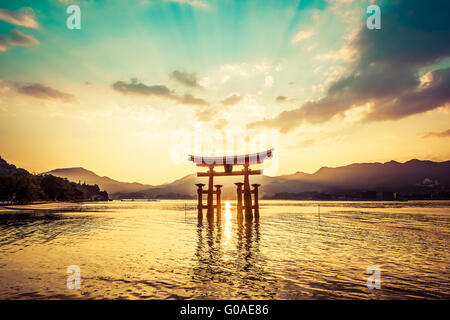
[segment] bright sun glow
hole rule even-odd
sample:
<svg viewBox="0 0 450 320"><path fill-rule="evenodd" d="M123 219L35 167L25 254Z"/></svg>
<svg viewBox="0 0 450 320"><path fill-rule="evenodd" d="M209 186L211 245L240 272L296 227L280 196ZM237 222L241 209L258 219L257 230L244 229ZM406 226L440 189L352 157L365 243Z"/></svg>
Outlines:
<svg viewBox="0 0 450 320"><path fill-rule="evenodd" d="M227 220L228 220L232 217L231 208L231 201L225 201L225 213L224 215Z"/></svg>
<svg viewBox="0 0 450 320"><path fill-rule="evenodd" d="M231 241L231 231L232 225L231 221L232 217L231 208L231 201L225 201L225 208L224 219L225 217L224 223L225 221L224 228L224 240L223 244L224 248L226 248L230 249ZM224 259L228 261L229 257L227 254L224 258Z"/></svg>

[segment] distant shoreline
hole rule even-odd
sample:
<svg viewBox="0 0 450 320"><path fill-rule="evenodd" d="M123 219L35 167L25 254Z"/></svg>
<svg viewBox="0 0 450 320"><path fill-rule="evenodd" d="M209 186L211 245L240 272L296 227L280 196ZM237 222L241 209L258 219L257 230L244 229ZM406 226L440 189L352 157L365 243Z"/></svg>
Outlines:
<svg viewBox="0 0 450 320"><path fill-rule="evenodd" d="M15 210L21 207L36 207L36 209L47 206L48 207L59 206L57 207L66 206L71 206L79 204L99 202L97 203L105 203L114 201L119 202L158 202L162 200L185 201L190 201L197 202L197 200L191 199L181 199L177 198L171 199L141 199L137 198L135 199L120 199L97 201L92 200L78 201L40 201L18 204L20 203L0 202L0 209ZM291 201L314 202L360 202L383 203L403 203L417 201L450 201L450 199L420 199L398 200L374 200L360 199L362 200L354 199L351 200L347 199L280 199L264 199L264 198L259 201ZM230 201L234 202L236 199L223 200L226 201Z"/></svg>
<svg viewBox="0 0 450 320"><path fill-rule="evenodd" d="M66 200L62 201L35 201L23 203L17 203L6 201L0 201L0 207L7 206L14 206L31 205L52 204L62 204L66 203L69 204L91 202L104 202L113 201L111 200Z"/></svg>

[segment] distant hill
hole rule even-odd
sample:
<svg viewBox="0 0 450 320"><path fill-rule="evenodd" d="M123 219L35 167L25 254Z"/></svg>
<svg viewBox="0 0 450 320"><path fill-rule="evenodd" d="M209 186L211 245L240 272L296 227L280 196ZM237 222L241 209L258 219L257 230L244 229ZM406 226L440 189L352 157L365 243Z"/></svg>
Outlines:
<svg viewBox="0 0 450 320"><path fill-rule="evenodd" d="M151 185L147 185L138 183L121 182L110 178L105 176L100 176L89 170L79 167L72 168L68 168L56 169L42 174L51 174L58 177L66 178L70 181L77 182L85 182L88 184L97 184L101 189L106 190L110 194L121 192L122 193L130 193L138 191L152 187Z"/></svg>
<svg viewBox="0 0 450 320"><path fill-rule="evenodd" d="M434 184L445 185L450 185L450 161L441 162L425 161L414 159L404 163L400 163L395 161L391 161L384 163L358 163L340 167L333 168L323 167L311 175L299 172L291 175L281 176L285 179L307 182L330 190L341 189L361 190L362 189L377 189L394 191L400 189L409 189L421 186Z"/></svg>
<svg viewBox="0 0 450 320"><path fill-rule="evenodd" d="M104 201L108 200L108 193L100 190L97 185L79 184L71 182L64 178L54 176L49 174L39 175L34 175L23 169L17 168L13 165L8 163L0 157L0 202L13 203L27 203L37 201Z"/></svg>
<svg viewBox="0 0 450 320"><path fill-rule="evenodd" d="M334 168L324 167L312 174L298 172L293 174L274 177L264 176L251 176L251 183L261 183L260 193L262 197L283 193L357 191L373 190L382 191L403 191L414 190L426 187L450 187L450 161L441 162L425 161L415 159L402 163L392 161L384 163L358 163ZM195 174L191 174L166 184L154 186L132 183L121 182L105 177L101 177L92 172L82 168L71 168L49 171L54 175L65 177L72 181L84 181L97 184L110 193L112 198L196 198L196 190L194 183L207 183L207 178L199 178ZM215 178L215 184L223 184L223 198L235 198L235 187L234 182L242 181L243 177L235 176Z"/></svg>

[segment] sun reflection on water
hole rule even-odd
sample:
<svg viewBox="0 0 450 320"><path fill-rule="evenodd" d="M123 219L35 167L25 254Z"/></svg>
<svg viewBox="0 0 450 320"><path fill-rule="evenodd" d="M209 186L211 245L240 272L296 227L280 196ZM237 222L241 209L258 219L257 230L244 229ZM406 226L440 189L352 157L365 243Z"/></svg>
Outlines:
<svg viewBox="0 0 450 320"><path fill-rule="evenodd" d="M225 217L224 224L224 243L223 243L225 248L229 246L232 234L231 231L232 224L231 219L232 219L231 206L231 201L225 201L225 206L224 219Z"/></svg>
<svg viewBox="0 0 450 320"><path fill-rule="evenodd" d="M226 219L226 220L230 221L232 216L231 209L231 201L225 201L225 211L224 215Z"/></svg>

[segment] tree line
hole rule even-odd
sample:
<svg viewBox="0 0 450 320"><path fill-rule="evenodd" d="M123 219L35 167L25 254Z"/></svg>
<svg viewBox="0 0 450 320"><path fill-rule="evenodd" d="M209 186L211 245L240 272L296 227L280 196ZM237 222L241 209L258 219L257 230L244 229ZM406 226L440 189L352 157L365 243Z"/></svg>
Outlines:
<svg viewBox="0 0 450 320"><path fill-rule="evenodd" d="M23 169L16 169L15 166L8 164L0 157L0 201L5 202L18 203L22 204L37 201L88 201L92 200L99 201L105 201L109 199L107 191L101 191L98 185L91 185L71 182L67 179L54 176L49 174L41 175L37 175L31 174Z"/></svg>

